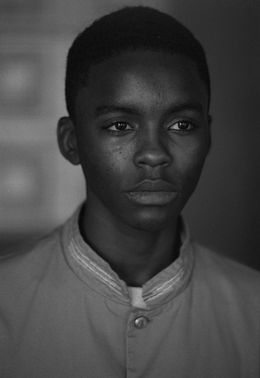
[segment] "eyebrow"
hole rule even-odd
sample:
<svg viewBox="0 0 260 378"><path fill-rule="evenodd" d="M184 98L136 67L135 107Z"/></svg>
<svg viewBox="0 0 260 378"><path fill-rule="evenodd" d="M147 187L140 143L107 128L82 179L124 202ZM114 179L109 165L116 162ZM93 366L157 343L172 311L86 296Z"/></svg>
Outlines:
<svg viewBox="0 0 260 378"><path fill-rule="evenodd" d="M169 114L177 113L186 110L195 111L199 113L203 113L203 107L201 103L197 102L182 102L184 103L175 104L168 109L166 113Z"/></svg>
<svg viewBox="0 0 260 378"><path fill-rule="evenodd" d="M124 113L134 115L142 115L142 111L139 106L132 105L128 104L130 105L104 105L98 106L95 110L95 115L98 116L105 115L111 113ZM201 103L197 102L182 102L184 103L175 104L170 107L166 110L166 114L169 115L175 113L176 113L187 110L199 112L199 113L203 113L203 107Z"/></svg>

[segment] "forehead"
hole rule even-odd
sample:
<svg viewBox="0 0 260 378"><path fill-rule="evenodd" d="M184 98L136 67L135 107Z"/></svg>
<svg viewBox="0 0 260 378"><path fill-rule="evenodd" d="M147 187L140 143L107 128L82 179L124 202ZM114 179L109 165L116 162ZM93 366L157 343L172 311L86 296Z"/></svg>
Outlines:
<svg viewBox="0 0 260 378"><path fill-rule="evenodd" d="M138 51L131 51L123 52L91 67L89 72L86 86L79 90L78 96L76 102L76 111L97 106L113 104L114 102L122 104L136 103L140 106L155 108L157 106L166 107L179 102L201 102L202 107L207 107L208 96L205 83L202 81L195 63L189 58L180 54L171 54L166 52L150 51Z"/></svg>

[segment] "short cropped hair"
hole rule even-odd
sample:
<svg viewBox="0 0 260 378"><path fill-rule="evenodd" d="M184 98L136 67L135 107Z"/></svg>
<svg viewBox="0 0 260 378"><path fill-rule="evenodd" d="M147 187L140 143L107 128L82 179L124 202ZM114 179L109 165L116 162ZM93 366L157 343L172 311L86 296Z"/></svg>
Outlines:
<svg viewBox="0 0 260 378"><path fill-rule="evenodd" d="M104 16L96 21L77 36L69 50L67 60L65 87L65 93L67 109L71 118L75 120L75 105L76 97L80 89L87 85L88 72L91 66L101 62L124 51L135 50L141 50L164 51L170 53L180 53L185 55L195 62L200 76L206 85L210 100L210 80L208 67L204 50L200 43L187 28L170 15L149 7L136 6L134 7L126 7Z"/></svg>

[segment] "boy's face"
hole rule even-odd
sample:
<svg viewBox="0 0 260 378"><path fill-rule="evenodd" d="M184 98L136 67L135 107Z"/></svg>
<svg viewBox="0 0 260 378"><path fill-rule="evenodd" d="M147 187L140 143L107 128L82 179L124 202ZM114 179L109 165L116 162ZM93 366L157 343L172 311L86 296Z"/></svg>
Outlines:
<svg viewBox="0 0 260 378"><path fill-rule="evenodd" d="M90 68L86 87L80 90L76 102L76 132L80 160L87 182L89 208L116 222L122 222L128 226L149 231L160 230L176 220L195 187L199 178L210 143L210 134L208 120L208 96L205 84L200 77L194 63L187 57L177 54L172 55L164 52L142 51L129 51L108 59Z"/></svg>

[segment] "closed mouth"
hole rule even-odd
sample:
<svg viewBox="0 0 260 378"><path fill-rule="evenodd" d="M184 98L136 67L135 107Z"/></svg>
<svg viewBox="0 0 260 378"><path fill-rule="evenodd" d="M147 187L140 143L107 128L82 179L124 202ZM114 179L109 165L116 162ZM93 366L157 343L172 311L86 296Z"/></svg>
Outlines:
<svg viewBox="0 0 260 378"><path fill-rule="evenodd" d="M176 190L173 185L166 181L159 179L155 180L147 179L138 184L133 188L128 191L129 192L172 192L176 191Z"/></svg>
<svg viewBox="0 0 260 378"><path fill-rule="evenodd" d="M149 190L145 191L146 190L142 191L138 190L140 191L134 191L128 192L126 193L128 198L132 201L139 204L146 205L162 206L167 204L174 200L178 194L176 191L153 191Z"/></svg>

